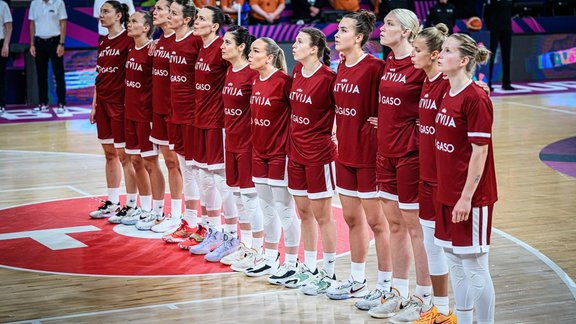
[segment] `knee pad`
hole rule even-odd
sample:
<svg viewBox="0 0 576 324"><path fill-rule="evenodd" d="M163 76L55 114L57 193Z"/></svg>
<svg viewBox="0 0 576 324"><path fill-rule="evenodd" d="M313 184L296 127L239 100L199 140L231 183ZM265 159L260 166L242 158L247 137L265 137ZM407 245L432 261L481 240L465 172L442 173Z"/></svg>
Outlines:
<svg viewBox="0 0 576 324"><path fill-rule="evenodd" d="M262 209L260 205L260 200L256 194L241 194L240 196L245 210L246 216L247 214L250 221L253 232L260 232L264 230L264 219Z"/></svg>
<svg viewBox="0 0 576 324"><path fill-rule="evenodd" d="M242 224L249 224L250 222L250 218L248 214L247 213L241 198L241 194L238 192L233 192L232 195L238 213L239 223Z"/></svg>
<svg viewBox="0 0 576 324"><path fill-rule="evenodd" d="M186 201L194 200L198 200L200 197L200 192L198 184L194 176L194 172L192 166L186 165L185 158L181 155L177 155L181 170L183 182L183 190L184 196Z"/></svg>
<svg viewBox="0 0 576 324"><path fill-rule="evenodd" d="M426 226L422 226L423 236L423 240L425 248L427 255L428 264L429 268L429 274L435 276L444 275L448 273L448 267L446 257L443 248L435 244L434 239L434 229Z"/></svg>
<svg viewBox="0 0 576 324"><path fill-rule="evenodd" d="M239 213L238 210L234 196L232 192L228 190L225 190L222 194L222 207L225 219L229 219L238 217Z"/></svg>
<svg viewBox="0 0 576 324"><path fill-rule="evenodd" d="M201 188L203 192L205 200L206 208L209 211L213 211L221 209L222 202L221 197L216 187L213 174L206 170L200 168L199 174L201 181Z"/></svg>

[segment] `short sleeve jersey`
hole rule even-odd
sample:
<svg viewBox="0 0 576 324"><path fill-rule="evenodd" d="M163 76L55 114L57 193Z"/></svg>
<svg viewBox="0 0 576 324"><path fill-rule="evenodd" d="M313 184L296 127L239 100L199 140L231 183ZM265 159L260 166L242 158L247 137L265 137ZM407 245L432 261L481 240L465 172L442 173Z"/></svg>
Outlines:
<svg viewBox="0 0 576 324"><path fill-rule="evenodd" d="M50 0L46 2L42 0L33 0L30 5L29 16L29 20L35 22L35 34L34 36L46 39L57 36L61 34L60 27L60 21L67 19L66 7L63 0Z"/></svg>
<svg viewBox="0 0 576 324"><path fill-rule="evenodd" d="M436 117L436 137L435 141L438 182L438 200L445 205L454 206L460 198L467 178L469 162L472 154L472 144L481 145L488 145L488 153L482 176L472 199L472 206L475 207L491 205L497 201L497 193L492 141L493 107L487 93L471 81L460 93L453 94L448 92L443 99Z"/></svg>
<svg viewBox="0 0 576 324"><path fill-rule="evenodd" d="M5 28L4 24L9 23L10 23L14 20L12 18L10 9L6 2L0 0L0 39L4 39L4 28Z"/></svg>
<svg viewBox="0 0 576 324"><path fill-rule="evenodd" d="M198 128L205 129L224 128L224 106L222 98L222 90L229 63L223 59L220 48L223 42L222 38L216 37L210 44L201 47L195 66L196 96L196 102L195 125Z"/></svg>
<svg viewBox="0 0 576 324"><path fill-rule="evenodd" d="M290 115L289 95L291 86L291 77L282 71L278 70L263 80L258 76L254 81L250 101L250 105L252 117L252 142L254 154L262 158L268 158L281 155L287 155L288 136Z"/></svg>
<svg viewBox="0 0 576 324"><path fill-rule="evenodd" d="M152 41L150 41L143 46L139 48L135 46L129 50L126 64L125 97L125 118L131 120L141 122L152 122L152 74L153 56L149 54L150 46Z"/></svg>
<svg viewBox="0 0 576 324"><path fill-rule="evenodd" d="M133 47L133 40L127 36L127 32L125 30L111 38L108 36L102 37L98 47L96 86L96 92L98 100L100 100L111 103L117 103L124 104L124 96L125 68L129 48Z"/></svg>
<svg viewBox="0 0 576 324"><path fill-rule="evenodd" d="M377 130L368 121L368 117L376 117L378 113L378 87L384 68L385 62L369 54L365 54L360 60L353 65L349 66L344 62L340 62L333 88L335 103L338 146L338 161L343 164L354 167L371 167L376 165L377 139Z"/></svg>
<svg viewBox="0 0 576 324"><path fill-rule="evenodd" d="M202 45L201 37L195 36L190 32L181 39L175 39L171 51L170 59L171 101L172 110L171 115L171 122L175 124L193 124L195 116L195 94L196 90L195 73L195 66L200 48Z"/></svg>
<svg viewBox="0 0 576 324"><path fill-rule="evenodd" d="M154 113L164 115L169 115L171 111L171 100L170 89L171 85L170 78L170 58L171 48L175 38L175 32L169 35L162 35L158 40L153 56L153 62L152 79L153 81L152 96L153 109Z"/></svg>
<svg viewBox="0 0 576 324"><path fill-rule="evenodd" d="M224 104L224 120L226 133L225 142L225 147L227 151L238 153L248 152L252 150L250 99L254 81L258 76L258 72L253 70L247 65L235 71L231 65L228 70L222 91L222 96Z"/></svg>
<svg viewBox="0 0 576 324"><path fill-rule="evenodd" d="M420 172L420 179L429 182L437 182L435 154L435 118L445 93L449 90L450 85L448 80L443 77L441 72L432 79L425 78L419 103L419 150Z"/></svg>
<svg viewBox="0 0 576 324"><path fill-rule="evenodd" d="M379 87L378 110L378 153L386 157L402 157L418 150L418 129L417 125L418 115L418 103L424 81L426 77L425 71L414 68L409 55L399 59L390 54L386 62L386 68L381 78Z"/></svg>
<svg viewBox="0 0 576 324"><path fill-rule="evenodd" d="M290 159L305 165L323 165L335 160L336 147L331 138L335 115L335 106L332 93L335 77L335 73L328 67L322 64L310 75L305 75L302 70L302 65L298 63L294 69L291 92L289 96L291 109L290 136Z"/></svg>

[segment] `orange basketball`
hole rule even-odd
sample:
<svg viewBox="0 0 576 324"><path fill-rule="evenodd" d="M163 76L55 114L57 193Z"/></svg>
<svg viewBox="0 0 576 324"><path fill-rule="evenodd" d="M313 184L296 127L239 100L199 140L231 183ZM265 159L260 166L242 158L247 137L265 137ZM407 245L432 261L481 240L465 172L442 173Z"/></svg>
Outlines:
<svg viewBox="0 0 576 324"><path fill-rule="evenodd" d="M483 25L482 20L478 17L474 16L469 18L466 24L468 30L473 31L477 31L481 30Z"/></svg>

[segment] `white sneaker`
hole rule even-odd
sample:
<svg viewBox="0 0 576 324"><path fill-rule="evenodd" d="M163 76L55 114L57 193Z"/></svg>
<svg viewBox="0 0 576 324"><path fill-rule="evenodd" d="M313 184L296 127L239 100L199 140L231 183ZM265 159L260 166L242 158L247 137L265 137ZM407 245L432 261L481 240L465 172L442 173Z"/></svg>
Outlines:
<svg viewBox="0 0 576 324"><path fill-rule="evenodd" d="M300 291L306 295L315 296L319 295L324 293L332 287L337 284L336 278L335 274L330 278L323 268L315 277L312 281L305 285L300 288Z"/></svg>
<svg viewBox="0 0 576 324"><path fill-rule="evenodd" d="M140 208L133 208L127 212L126 216L122 217L121 222L122 224L127 225L135 225L140 219L143 213L142 209Z"/></svg>
<svg viewBox="0 0 576 324"><path fill-rule="evenodd" d="M390 319L391 324L392 323L400 324L405 323L411 323L418 320L422 311L423 305L423 301L418 297L413 295L410 299L404 302L401 307L403 309L395 315Z"/></svg>
<svg viewBox="0 0 576 324"><path fill-rule="evenodd" d="M383 290L378 287L374 289L362 299L356 302L355 305L358 309L367 311L374 307L379 306L381 303L381 298L386 294Z"/></svg>
<svg viewBox="0 0 576 324"><path fill-rule="evenodd" d="M135 226L138 230L150 230L152 226L156 225L158 223L158 219L162 217L155 212L153 211L144 211Z"/></svg>
<svg viewBox="0 0 576 324"><path fill-rule="evenodd" d="M229 266L235 263L240 261L246 257L249 252L250 249L246 247L243 243L242 243L241 242L236 251L224 257L220 260L221 263Z"/></svg>
<svg viewBox="0 0 576 324"><path fill-rule="evenodd" d="M369 315L375 318L389 318L394 316L403 309L403 303L407 302L407 299L401 297L396 289L392 289L392 291L385 294L385 298L383 303L381 305L374 307L368 311Z"/></svg>
<svg viewBox="0 0 576 324"><path fill-rule="evenodd" d="M111 202L108 200L104 201L102 201L102 203L96 210L89 213L89 217L97 219L106 218L113 216L120 207L119 204L115 204Z"/></svg>
<svg viewBox="0 0 576 324"><path fill-rule="evenodd" d="M169 233L173 232L179 227L181 223L181 219L178 217L174 217L170 215L166 216L163 221L158 224L151 227L151 231L158 233Z"/></svg>
<svg viewBox="0 0 576 324"><path fill-rule="evenodd" d="M325 292L330 299L338 300L342 300L352 298L361 298L370 293L367 287L366 280L362 282L355 281L351 276L347 281L341 282L333 286Z"/></svg>
<svg viewBox="0 0 576 324"><path fill-rule="evenodd" d="M136 211L135 208L130 207L126 206L124 206L118 210L117 211L114 215L109 218L108 217L108 222L114 224L121 224L123 218L129 215L131 215Z"/></svg>
<svg viewBox="0 0 576 324"><path fill-rule="evenodd" d="M285 285L288 281L292 280L294 276L298 273L298 263L294 264L296 265L289 264L285 262L282 266L281 265L274 274L268 278L268 282L274 285Z"/></svg>
<svg viewBox="0 0 576 324"><path fill-rule="evenodd" d="M257 263L251 268L246 269L244 272L247 276L252 277L257 277L265 275L273 275L278 270L279 266L279 253L278 253L275 260L269 260L265 257L260 258L262 259L257 259Z"/></svg>
<svg viewBox="0 0 576 324"><path fill-rule="evenodd" d="M249 250L244 258L238 261L233 263L230 268L234 271L241 272L245 272L247 269L252 268L257 264L260 259L264 258L264 256L260 254L255 250L253 249L249 249Z"/></svg>

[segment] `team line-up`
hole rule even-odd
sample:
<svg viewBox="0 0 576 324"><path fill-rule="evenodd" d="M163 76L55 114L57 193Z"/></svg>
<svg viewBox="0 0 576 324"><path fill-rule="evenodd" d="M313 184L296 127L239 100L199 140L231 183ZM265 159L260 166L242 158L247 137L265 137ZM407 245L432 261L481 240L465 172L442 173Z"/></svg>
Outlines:
<svg viewBox="0 0 576 324"><path fill-rule="evenodd" d="M421 30L417 15L406 9L391 10L380 29L380 42L393 50L383 61L362 51L375 26L375 15L367 10L348 14L339 23L334 46L340 57L336 74L330 68L330 53L324 33L314 28L301 28L291 49L296 65L288 75L284 52L271 38L253 38L244 27L230 26L221 38L220 29L233 21L217 7L196 9L190 0L158 0L152 13L141 11L128 16L127 6L110 0L100 8L100 21L109 33L99 41L94 99L90 120L97 125L98 138L105 153L108 199L89 216L165 234L162 240L203 256L207 262L221 262L250 277L267 276L269 283L299 289L306 295L324 295L336 300L358 297L355 306L377 318L389 318L394 323L472 323L474 312L478 323L494 323L495 295L488 262L493 206L497 198L492 142L493 107L486 87L471 80L476 66L486 62L490 53L466 34L449 35L443 24ZM332 211L332 196L337 191L349 233L351 257L350 277L337 282L335 268L337 233ZM368 289L365 272L370 230L374 233L379 277L372 290ZM165 184L158 157L161 151L168 171L171 214L163 215ZM409 293L409 269L414 262L416 277L415 292ZM124 208L118 203L122 173L127 193ZM322 267L317 266L318 231L322 238ZM278 246L282 231L285 246L282 265ZM450 310L448 279L454 292L454 311ZM302 240L305 260L300 264L297 255ZM151 38L156 27L164 32L155 42Z"/></svg>

